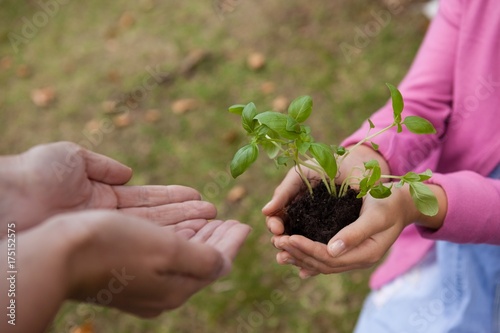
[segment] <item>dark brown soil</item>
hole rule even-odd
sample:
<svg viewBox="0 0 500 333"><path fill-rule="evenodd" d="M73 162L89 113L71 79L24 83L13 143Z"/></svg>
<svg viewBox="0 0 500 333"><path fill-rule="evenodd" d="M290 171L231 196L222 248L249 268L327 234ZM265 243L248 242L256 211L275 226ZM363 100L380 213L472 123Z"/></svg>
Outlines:
<svg viewBox="0 0 500 333"><path fill-rule="evenodd" d="M353 190L349 189L345 196L338 198L330 194L323 183L319 182L314 188L312 197L308 191L306 191L295 199L290 205L285 208L283 219L285 228L285 234L290 235L298 234L306 237L312 240L327 244L330 239L339 231L343 228L356 220L359 216L362 204L362 199L356 197L357 193ZM337 191L339 190L339 186L337 186Z"/></svg>

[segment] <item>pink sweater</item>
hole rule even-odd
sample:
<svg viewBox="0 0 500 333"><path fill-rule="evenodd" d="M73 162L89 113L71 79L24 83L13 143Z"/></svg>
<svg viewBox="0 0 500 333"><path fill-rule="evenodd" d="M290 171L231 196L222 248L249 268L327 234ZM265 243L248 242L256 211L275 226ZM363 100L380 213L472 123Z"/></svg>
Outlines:
<svg viewBox="0 0 500 333"><path fill-rule="evenodd" d="M444 224L438 231L412 226L406 228L394 245L387 259L371 277L371 288L378 288L411 268L431 249L436 239L460 243L477 243L500 244L500 181L485 178L500 162L500 2L496 0L441 0L439 13L433 21L410 70L399 87L406 103L403 116L418 115L430 120L438 130L436 135L415 135L406 130L398 134L393 131L378 137L374 140L380 147L380 152L388 162L393 175L401 175L411 170L420 171L430 168L435 172L430 182L444 187L448 200L448 209ZM392 122L392 108L388 103L371 117L376 126L382 128ZM343 145L353 144L365 136L368 126L366 122L361 128L344 141Z"/></svg>

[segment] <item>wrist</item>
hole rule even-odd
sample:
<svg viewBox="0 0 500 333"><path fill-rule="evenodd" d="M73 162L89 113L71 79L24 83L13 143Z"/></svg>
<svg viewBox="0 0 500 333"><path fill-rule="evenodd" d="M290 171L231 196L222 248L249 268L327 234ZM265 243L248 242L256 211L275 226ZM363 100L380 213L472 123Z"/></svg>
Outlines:
<svg viewBox="0 0 500 333"><path fill-rule="evenodd" d="M70 243L68 251L69 255L67 268L68 274L68 298L81 301L87 301L98 293L100 289L108 283L110 278L110 270L116 258L114 253L109 253L108 243L106 239L111 235L106 229L107 222L112 220L117 217L110 216L108 211L87 211L83 212L61 214L56 217L63 225L69 229L67 233Z"/></svg>
<svg viewBox="0 0 500 333"><path fill-rule="evenodd" d="M0 157L0 193L5 194L0 202L0 220L2 224L13 222L21 222L16 220L16 209L19 204L19 199L23 194L23 176L21 175L22 169L22 165L20 162L20 155L13 155L9 156L4 156ZM6 228L1 228L0 237L4 236ZM24 228L20 228L21 231Z"/></svg>
<svg viewBox="0 0 500 333"><path fill-rule="evenodd" d="M405 184L400 190L404 191L405 203L403 207L410 207L412 208L407 210L408 214L407 222L408 221L407 225L414 223L419 226L427 228L436 230L440 228L444 221L446 215L447 209L447 202L446 195L443 188L441 186L432 184L425 184L433 193L436 197L438 202L438 213L433 216L429 216L422 213L418 210L410 194L409 185Z"/></svg>
<svg viewBox="0 0 500 333"><path fill-rule="evenodd" d="M97 281L96 276L100 276L102 272L98 253L94 253L92 243L94 238L98 237L98 230L94 227L96 223L91 223L94 221L81 221L79 218L79 213L66 213L57 215L50 219L60 235L66 239L65 247L66 255L64 259L65 267L65 272L67 273L66 298L77 300L85 300L83 295L88 294L88 281Z"/></svg>
<svg viewBox="0 0 500 333"><path fill-rule="evenodd" d="M22 232L16 233L16 242L19 249L16 253L16 268L18 272L16 279L16 291L15 295L18 318L32 318L29 320L21 320L16 326L19 332L41 332L45 330L56 314L68 294L68 280L67 267L70 260L69 254L70 242L64 230L59 224L48 221L32 229ZM4 305L8 300L0 298ZM33 313L38 314L33 317Z"/></svg>
<svg viewBox="0 0 500 333"><path fill-rule="evenodd" d="M438 202L438 213L433 216L428 216L423 214L419 212L419 215L415 223L423 227L436 230L440 228L443 224L446 216L447 210L447 199L446 194L444 190L441 186L433 184L426 184L429 188L435 195Z"/></svg>

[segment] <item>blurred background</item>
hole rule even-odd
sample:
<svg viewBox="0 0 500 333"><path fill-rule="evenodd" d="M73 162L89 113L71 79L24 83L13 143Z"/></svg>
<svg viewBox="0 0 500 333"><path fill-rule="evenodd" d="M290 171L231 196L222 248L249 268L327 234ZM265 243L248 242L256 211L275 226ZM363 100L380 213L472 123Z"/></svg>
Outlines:
<svg viewBox="0 0 500 333"><path fill-rule="evenodd" d="M105 307L67 302L60 311L49 332L318 332L351 332L368 288L369 270L299 280L295 268L278 266L260 209L269 199L286 172L262 156L248 172L236 180L231 179L228 170L230 160L245 139L238 117L226 111L231 104L255 102L259 110L285 110L291 100L300 95L310 94L314 101L314 110L309 122L316 140L336 144L389 98L384 82L398 84L408 68L429 23L422 11L422 3L408 0L289 0L285 1L233 0L177 1L144 0L132 1L0 0L0 154L19 153L38 143L69 140L128 164L135 170L131 184L182 184L197 188L206 199L216 203L221 219L235 218L253 227L253 232L237 259L232 274L196 295L184 307L151 320L143 320Z"/></svg>

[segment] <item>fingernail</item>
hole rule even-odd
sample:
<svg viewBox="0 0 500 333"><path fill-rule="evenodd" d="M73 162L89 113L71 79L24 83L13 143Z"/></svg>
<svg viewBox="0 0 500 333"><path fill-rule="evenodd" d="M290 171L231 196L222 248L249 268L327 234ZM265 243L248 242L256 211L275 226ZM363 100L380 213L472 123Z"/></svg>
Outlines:
<svg viewBox="0 0 500 333"><path fill-rule="evenodd" d="M265 210L270 206L271 202L269 202L262 208L263 212Z"/></svg>
<svg viewBox="0 0 500 333"><path fill-rule="evenodd" d="M345 245L343 241L341 240L337 240L328 246L328 248L329 252L332 257L336 257L340 255L345 249Z"/></svg>
<svg viewBox="0 0 500 333"><path fill-rule="evenodd" d="M289 258L284 261L288 264L295 265L296 261L294 259L290 258Z"/></svg>

